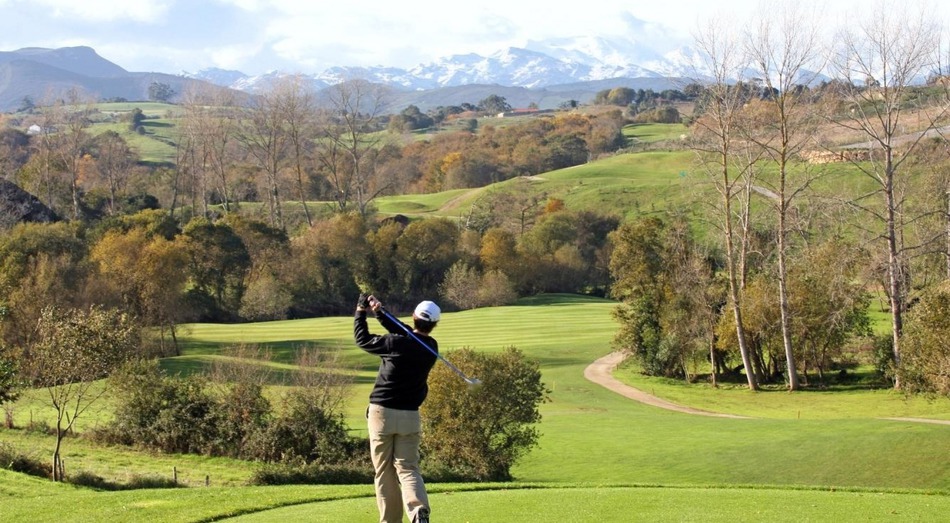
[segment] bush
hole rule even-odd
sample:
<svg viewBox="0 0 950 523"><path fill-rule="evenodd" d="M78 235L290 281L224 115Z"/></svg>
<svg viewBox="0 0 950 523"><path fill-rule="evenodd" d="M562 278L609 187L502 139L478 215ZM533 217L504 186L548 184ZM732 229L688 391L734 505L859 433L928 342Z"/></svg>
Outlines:
<svg viewBox="0 0 950 523"><path fill-rule="evenodd" d="M518 296L511 281L505 273L498 270L491 270L483 274L478 291L478 300L481 306L499 306L512 304L517 300Z"/></svg>
<svg viewBox="0 0 950 523"><path fill-rule="evenodd" d="M368 458L361 461L355 459L344 463L334 464L312 463L306 463L301 460L291 460L287 462L265 464L254 472L249 483L253 485L321 484L362 484L371 483L374 478L374 471Z"/></svg>
<svg viewBox="0 0 950 523"><path fill-rule="evenodd" d="M499 354L481 354L470 349L454 350L448 358L470 376L477 376L483 384L477 387L469 387L445 365L436 365L429 378L429 395L422 408L423 430L422 453L427 476L441 480L468 481L511 481L511 466L537 444L539 434L535 426L541 419L539 408L549 392L542 383L538 363L527 360L515 347L509 347Z"/></svg>
<svg viewBox="0 0 950 523"><path fill-rule="evenodd" d="M893 385L895 377L893 350L893 339L892 334L887 334L875 335L872 340L872 346L875 368L875 372L881 379L886 381Z"/></svg>
<svg viewBox="0 0 950 523"><path fill-rule="evenodd" d="M0 442L0 469L4 469L39 477L48 478L52 476L52 470L51 466L47 461L38 459L29 455L23 454L10 444L4 442Z"/></svg>
<svg viewBox="0 0 950 523"><path fill-rule="evenodd" d="M297 362L301 369L294 374L294 384L285 395L280 408L274 409L262 393L266 375L258 375L257 369L267 367L253 363L215 367L216 383L198 375L182 379L166 376L155 361L142 361L129 365L111 378L118 397L114 420L105 427L94 431L93 437L102 442L141 446L159 451L223 456L277 463L292 460L329 466L347 463L369 446L364 441L350 436L341 409L345 395L345 386L351 378L344 373L328 371L336 362L302 348ZM238 360L254 359L260 355L252 349L243 348L233 352Z"/></svg>
<svg viewBox="0 0 950 523"><path fill-rule="evenodd" d="M196 376L180 379L167 377L154 360L134 362L111 377L118 401L113 422L93 434L100 441L129 445L140 445L165 452L198 453L210 454L218 441L219 413L215 400L206 390L206 380Z"/></svg>
<svg viewBox="0 0 950 523"><path fill-rule="evenodd" d="M67 482L72 484L101 490L110 491L142 489L175 488L180 486L172 479L155 476L134 476L126 483L119 483L107 480L104 478L93 473L85 471L81 471L76 474L67 476Z"/></svg>
<svg viewBox="0 0 950 523"><path fill-rule="evenodd" d="M321 407L319 398L314 398L312 389L294 389L287 393L281 413L277 416L264 428L256 433L247 444L247 457L268 462L286 462L290 460L299 460L305 463L336 464L348 461L369 446L360 440L349 436L343 415L328 410Z"/></svg>
<svg viewBox="0 0 950 523"><path fill-rule="evenodd" d="M950 337L950 282L946 282L924 295L912 310L908 313L902 340L900 363L897 369L897 373L901 387L909 393L923 393L934 394L950 398L950 346L947 342Z"/></svg>

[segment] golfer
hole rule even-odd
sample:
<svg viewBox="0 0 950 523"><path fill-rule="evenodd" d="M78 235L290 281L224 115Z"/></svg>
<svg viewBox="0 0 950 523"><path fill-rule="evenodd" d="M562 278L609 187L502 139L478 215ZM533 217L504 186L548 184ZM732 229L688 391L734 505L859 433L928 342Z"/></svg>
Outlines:
<svg viewBox="0 0 950 523"><path fill-rule="evenodd" d="M378 374L371 394L367 415L371 456L375 471L375 488L381 523L402 523L405 509L413 523L429 523L430 508L423 480L419 469L421 428L419 409L428 394L427 378L437 359L435 355L405 333L410 328L381 313L382 303L372 296L361 295L355 312L354 333L356 344L362 349L381 358ZM437 352L437 342L430 335L440 318L440 308L432 301L422 301L414 310L412 332ZM369 332L366 319L367 310L371 310L389 334L375 335Z"/></svg>

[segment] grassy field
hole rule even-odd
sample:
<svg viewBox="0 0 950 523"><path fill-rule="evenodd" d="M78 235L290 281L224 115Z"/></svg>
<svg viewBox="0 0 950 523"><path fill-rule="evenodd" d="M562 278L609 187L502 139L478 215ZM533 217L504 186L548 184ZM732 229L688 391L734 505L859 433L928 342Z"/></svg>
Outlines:
<svg viewBox="0 0 950 523"><path fill-rule="evenodd" d="M882 420L887 417L927 417L950 420L950 402L906 401L888 391L856 390L832 394L820 391L751 393L737 388L713 391L648 380L626 369L618 376L670 400L709 409L742 412L755 418L742 420L700 417L662 410L633 402L583 379L584 366L609 352L615 326L610 316L613 301L576 296L554 295L522 300L517 305L446 314L436 334L444 351L470 346L480 351L496 351L513 344L541 364L544 382L551 390L550 401L542 406L541 444L514 468L515 483L504 485L430 484L434 509L440 521L485 521L501 517L523 521L725 521L729 520L826 521L862 514L862 520L934 520L950 511L950 426ZM133 521L206 521L232 515L247 521L371 521L376 517L371 486L241 487L253 471L253 464L218 458L155 455L130 449L97 447L80 438L70 439L65 446L67 471L90 470L119 482L133 474L169 476L174 466L188 489L103 492L52 484L12 473L0 474L1 521L83 521L97 519ZM165 360L166 368L192 373L222 354L224 347L239 342L271 345L279 365L292 361L294 350L304 344L345 351L343 361L358 376L347 405L348 423L355 433L364 433L362 414L377 361L351 346L351 318L340 317L237 325L192 325L184 335L188 343L181 357ZM19 430L0 430L0 441L43 454L51 450L51 437ZM20 406L19 416L31 407L34 420L46 416L37 395L33 407ZM86 421L86 427L108 418L107 408ZM58 507L71 507L68 512L48 508L52 499ZM212 487L203 487L207 475Z"/></svg>
<svg viewBox="0 0 950 523"><path fill-rule="evenodd" d="M666 152L662 151L619 155L595 162L545 173L539 176L514 178L488 187L456 190L424 195L406 195L382 197L375 202L379 212L384 215L401 214L409 216L440 216L454 218L467 214L473 205L496 192L515 193L522 197L538 197L542 201L553 198L562 199L569 210L599 211L615 210L625 217L664 212L674 208L687 208L695 203L696 193L710 188L702 175L691 172L695 155L690 152Z"/></svg>

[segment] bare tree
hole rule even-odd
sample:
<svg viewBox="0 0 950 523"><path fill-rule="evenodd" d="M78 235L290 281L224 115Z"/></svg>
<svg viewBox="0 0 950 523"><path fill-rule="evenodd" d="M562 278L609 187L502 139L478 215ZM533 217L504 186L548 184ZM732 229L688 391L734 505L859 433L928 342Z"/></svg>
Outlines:
<svg viewBox="0 0 950 523"><path fill-rule="evenodd" d="M235 101L231 95L221 90L197 90L185 92L184 115L178 145L178 170L187 174L191 184L192 204L196 213L199 205L207 217L212 196L215 192L225 212L230 213L235 199L233 165L237 155L236 146L237 123L234 117Z"/></svg>
<svg viewBox="0 0 950 523"><path fill-rule="evenodd" d="M725 245L729 289L728 300L735 319L737 340L749 387L752 391L759 388L742 319L741 299L745 276L745 258L749 220L748 196L757 158L747 145L740 143L737 126L743 106L747 99L747 92L734 82L741 78L748 62L739 41L733 37L724 19L717 19L699 30L694 38L702 63L696 65L704 76L711 75L711 80L706 83L701 116L696 120L691 147L698 155L701 168L713 183L720 197L715 210ZM736 206L736 198L744 194L745 198Z"/></svg>
<svg viewBox="0 0 950 523"><path fill-rule="evenodd" d="M63 440L81 415L107 392L107 387L96 383L135 354L139 346L139 329L134 320L126 313L94 307L88 310L47 307L43 311L38 322L36 342L26 349L24 360L25 373L35 386L44 387L48 392L50 403L56 411L56 437L52 465L54 481L63 481L64 473L61 451Z"/></svg>
<svg viewBox="0 0 950 523"><path fill-rule="evenodd" d="M290 142L285 123L281 97L278 91L272 88L257 94L243 116L238 131L237 138L244 146L247 152L265 176L265 189L267 196L271 225L281 229L285 228L282 206L280 175L288 160Z"/></svg>
<svg viewBox="0 0 950 523"><path fill-rule="evenodd" d="M284 77L275 87L279 107L281 108L290 149L291 161L294 177L294 182L299 200L304 211L308 226L312 226L313 222L311 214L307 204L307 193L304 168L309 154L312 148L311 138L315 132L314 126L315 106L314 94L310 88L305 82L305 78L299 75Z"/></svg>
<svg viewBox="0 0 950 523"><path fill-rule="evenodd" d="M365 216L370 202L389 187L390 182L377 176L376 163L381 137L377 120L384 107L385 89L364 80L350 80L333 86L328 90L327 109L324 113L322 139L318 142L317 159L322 171L335 191L335 197L338 208L344 212L353 203L359 212Z"/></svg>
<svg viewBox="0 0 950 523"><path fill-rule="evenodd" d="M69 177L74 218L81 218L80 196L81 192L80 181L82 174L82 167L90 138L86 130L91 124L89 118L92 102L90 98L77 89L70 89L67 93L59 113L61 117L60 124L62 129L57 133L58 141L57 152L64 166Z"/></svg>
<svg viewBox="0 0 950 523"><path fill-rule="evenodd" d="M763 149L765 157L777 167L778 175L774 188L772 201L777 212L777 255L780 319L786 361L789 390L796 390L800 387L793 348L787 277L789 221L794 199L806 189L811 181L807 176L793 187L792 172L798 164L792 161L802 151L813 135L815 115L814 107L802 93L815 78L823 66L820 62L821 50L818 25L799 8L783 5L776 15L761 13L746 36L746 48L765 88L763 114L754 128L744 130L745 136Z"/></svg>
<svg viewBox="0 0 950 523"><path fill-rule="evenodd" d="M867 138L870 154L867 162L853 162L857 167L878 186L882 202L880 207L860 205L884 226L881 233L887 258L887 288L892 324L893 358L895 365L899 365L903 318L910 286L908 249L903 243L904 206L902 184L906 183L905 165L928 129L915 129L920 132L904 136L917 120L909 102L913 86L936 65L939 46L939 27L934 16L923 9L912 9L902 4L896 8L880 2L872 13L841 33L836 40L839 44L834 60L834 69L837 77L844 79L840 95L844 105L843 117L835 120L838 124ZM895 380L895 387L900 388L899 380Z"/></svg>
<svg viewBox="0 0 950 523"><path fill-rule="evenodd" d="M120 192L125 190L126 185L131 175L135 162L134 154L124 139L112 130L96 137L95 142L97 153L96 164L98 173L105 183L109 193L109 214L114 215L116 211L116 201Z"/></svg>

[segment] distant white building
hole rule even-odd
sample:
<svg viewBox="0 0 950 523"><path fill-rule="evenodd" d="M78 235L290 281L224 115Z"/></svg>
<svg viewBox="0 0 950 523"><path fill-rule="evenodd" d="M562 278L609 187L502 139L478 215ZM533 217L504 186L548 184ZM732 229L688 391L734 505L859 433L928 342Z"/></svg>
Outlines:
<svg viewBox="0 0 950 523"><path fill-rule="evenodd" d="M27 134L31 136L36 135L38 135L42 133L42 127L36 124L34 124L29 126L27 130Z"/></svg>

